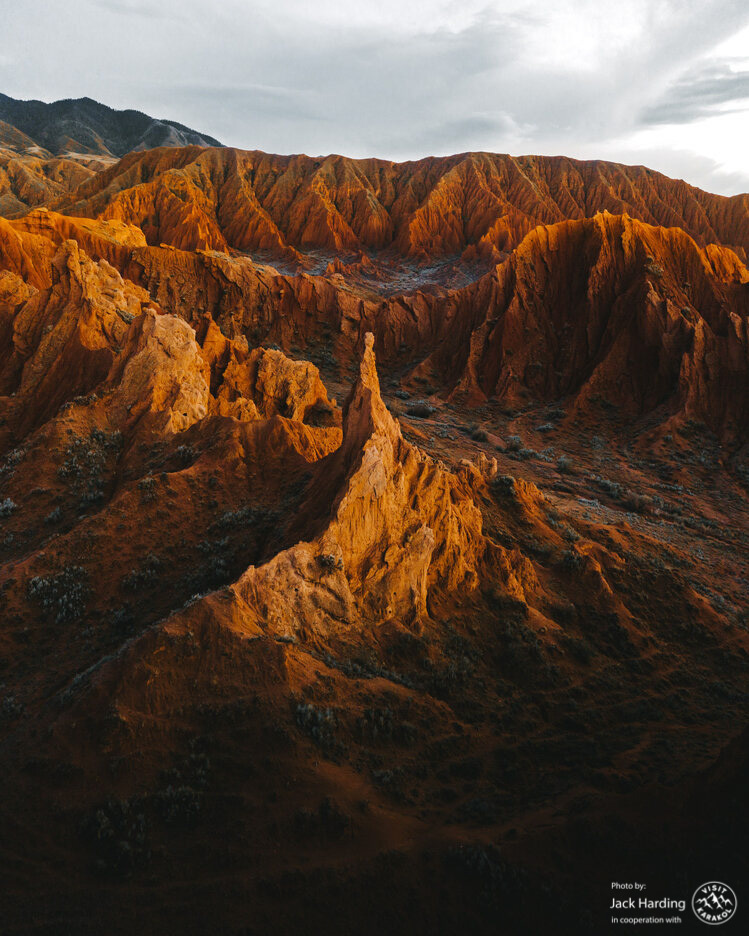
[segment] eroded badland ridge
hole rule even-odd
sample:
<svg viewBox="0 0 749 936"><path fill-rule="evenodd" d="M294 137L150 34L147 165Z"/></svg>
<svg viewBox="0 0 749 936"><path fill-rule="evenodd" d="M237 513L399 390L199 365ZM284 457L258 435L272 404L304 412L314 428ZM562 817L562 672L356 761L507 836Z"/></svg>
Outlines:
<svg viewBox="0 0 749 936"><path fill-rule="evenodd" d="M70 158L59 149L28 153L33 133L3 127L0 181L0 763L5 781L0 816L4 925L7 933L203 933L208 919L222 932L600 933L612 873L664 880L677 852L701 882L745 871L747 650L747 423L749 419L749 214L747 196L717 197L639 166L478 153L407 163L275 155L192 145Z"/></svg>

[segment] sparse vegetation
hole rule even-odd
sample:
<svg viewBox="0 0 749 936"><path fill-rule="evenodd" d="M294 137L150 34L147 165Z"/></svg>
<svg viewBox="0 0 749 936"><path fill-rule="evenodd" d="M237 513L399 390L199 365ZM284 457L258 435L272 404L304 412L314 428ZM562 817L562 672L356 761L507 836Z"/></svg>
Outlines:
<svg viewBox="0 0 749 936"><path fill-rule="evenodd" d="M317 556L317 562L322 568L324 570L328 572L343 568L343 561L341 557L337 557L331 554L322 553Z"/></svg>
<svg viewBox="0 0 749 936"><path fill-rule="evenodd" d="M88 437L77 436L66 449L63 462L58 469L58 476L69 483L72 490L79 495L83 505L93 504L101 500L104 496L105 473L112 461L117 459L122 447L122 434L118 431L111 432L95 427L90 432Z"/></svg>
<svg viewBox="0 0 749 936"><path fill-rule="evenodd" d="M206 539L197 544L197 550L205 557L196 573L189 579L191 587L199 586L200 590L206 592L217 588L229 581L232 558L228 535L218 539L210 540Z"/></svg>
<svg viewBox="0 0 749 936"><path fill-rule="evenodd" d="M23 703L19 702L14 695L11 694L4 697L0 706L0 715L5 719L11 720L19 717L23 714L24 708Z"/></svg>
<svg viewBox="0 0 749 936"><path fill-rule="evenodd" d="M6 497L3 501L0 501L0 519L7 518L17 510L17 505L10 497Z"/></svg>
<svg viewBox="0 0 749 936"><path fill-rule="evenodd" d="M591 475L588 479L615 500L631 511L642 513L650 511L655 503L655 499L647 495L639 494L627 488L619 482L604 478L598 475Z"/></svg>
<svg viewBox="0 0 749 936"><path fill-rule="evenodd" d="M336 733L338 726L338 717L332 708L318 708L309 703L301 703L296 706L295 717L296 722L322 749L330 751L337 747Z"/></svg>
<svg viewBox="0 0 749 936"><path fill-rule="evenodd" d="M163 819L169 824L190 825L196 820L203 806L203 793L190 786L182 785L174 787L170 785L166 789L159 791L155 796L156 806Z"/></svg>
<svg viewBox="0 0 749 936"><path fill-rule="evenodd" d="M491 488L495 496L506 497L515 495L515 477L510 475L496 475L491 482Z"/></svg>
<svg viewBox="0 0 749 936"><path fill-rule="evenodd" d="M339 837L347 831L351 824L350 816L344 811L336 800L330 797L325 797L316 810L298 809L294 816L294 829L298 838L311 838L326 835L333 837Z"/></svg>
<svg viewBox="0 0 749 936"><path fill-rule="evenodd" d="M406 409L406 415L408 416L420 418L430 418L436 411L436 407L424 400L418 400L407 404Z"/></svg>
<svg viewBox="0 0 749 936"><path fill-rule="evenodd" d="M176 450L176 456L180 464L185 467L191 465L194 461L196 457L195 449L190 444L182 444Z"/></svg>
<svg viewBox="0 0 749 936"><path fill-rule="evenodd" d="M565 650L575 659L579 662L585 664L589 663L594 654L593 648L586 639L572 635L566 634L563 639L563 645Z"/></svg>
<svg viewBox="0 0 749 936"><path fill-rule="evenodd" d="M125 589L132 591L138 591L145 587L153 585L158 579L160 569L162 564L160 559L154 553L149 553L142 562L140 568L131 570L122 580L122 584Z"/></svg>
<svg viewBox="0 0 749 936"><path fill-rule="evenodd" d="M91 815L84 820L81 830L85 838L93 844L97 857L97 868L102 872L125 874L132 872L134 868L149 861L151 857L151 849L146 818L142 802L136 799L130 800L126 799L122 800L111 798Z"/></svg>
<svg viewBox="0 0 749 936"><path fill-rule="evenodd" d="M248 504L234 510L227 510L211 525L210 532L223 531L246 527L266 526L271 524L276 518L276 514L269 509L253 504Z"/></svg>
<svg viewBox="0 0 749 936"><path fill-rule="evenodd" d="M36 576L29 581L27 589L28 597L39 603L46 616L54 616L55 623L60 624L78 620L84 616L88 599L91 591L89 584L89 573L84 567L70 564L57 574L49 576Z"/></svg>
<svg viewBox="0 0 749 936"><path fill-rule="evenodd" d="M156 497L156 479L150 474L139 480L137 486L144 502L153 502Z"/></svg>
<svg viewBox="0 0 749 936"><path fill-rule="evenodd" d="M396 715L390 707L375 707L366 709L357 724L357 731L360 738L369 742L395 741L399 743L413 743L417 735L417 729L412 723L398 719Z"/></svg>
<svg viewBox="0 0 749 936"><path fill-rule="evenodd" d="M561 555L559 563L562 568L568 571L576 571L582 568L583 562L583 558L581 554L575 550L565 550Z"/></svg>
<svg viewBox="0 0 749 936"><path fill-rule="evenodd" d="M23 447L18 447L10 452L6 457L3 463L0 467L0 482L10 479L15 473L16 466L23 460L27 450Z"/></svg>

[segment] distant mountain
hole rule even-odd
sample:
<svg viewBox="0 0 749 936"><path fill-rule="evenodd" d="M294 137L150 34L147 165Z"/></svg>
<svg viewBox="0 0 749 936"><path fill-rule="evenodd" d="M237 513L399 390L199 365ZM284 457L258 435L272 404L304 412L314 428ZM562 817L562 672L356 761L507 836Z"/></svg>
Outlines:
<svg viewBox="0 0 749 936"><path fill-rule="evenodd" d="M0 147L24 153L37 146L52 156L62 156L74 153L100 156L119 157L133 150L145 150L163 146L183 146L187 145L222 146L220 142L173 121L153 118L135 110L118 111L88 98L62 100L48 104L40 101L22 101L0 94Z"/></svg>

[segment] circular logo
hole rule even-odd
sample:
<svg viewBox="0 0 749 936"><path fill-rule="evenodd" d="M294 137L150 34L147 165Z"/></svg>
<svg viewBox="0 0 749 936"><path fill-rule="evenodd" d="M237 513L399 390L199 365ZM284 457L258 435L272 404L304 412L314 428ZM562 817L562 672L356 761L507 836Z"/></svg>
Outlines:
<svg viewBox="0 0 749 936"><path fill-rule="evenodd" d="M719 925L725 923L734 916L737 906L737 898L732 888L722 882L712 881L701 885L695 892L692 898L692 909L698 919L709 925Z"/></svg>

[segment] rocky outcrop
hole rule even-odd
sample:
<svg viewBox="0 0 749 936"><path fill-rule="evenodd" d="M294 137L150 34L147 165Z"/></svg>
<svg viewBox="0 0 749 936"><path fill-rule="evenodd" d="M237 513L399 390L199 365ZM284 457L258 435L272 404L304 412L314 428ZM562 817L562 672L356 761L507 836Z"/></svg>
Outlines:
<svg viewBox="0 0 749 936"><path fill-rule="evenodd" d="M7 288L0 297L0 317L3 346L0 350L0 393L14 398L8 402L11 423L19 434L23 434L52 416L65 401L92 392L106 377L133 320L150 301L145 291L125 280L104 260L92 261L74 241L64 241L48 264L49 284L43 288L21 287L16 275L5 272L4 279ZM18 268L23 269L26 258L22 254Z"/></svg>
<svg viewBox="0 0 749 936"><path fill-rule="evenodd" d="M216 393L216 409L223 415L233 415L236 408L244 414L244 407L253 407L257 418L267 418L277 415L304 422L311 417L320 423L329 422L335 408L335 401L331 401L321 380L317 367L306 361L294 361L278 350L259 348L249 353L244 360L234 353L223 372L220 385Z"/></svg>
<svg viewBox="0 0 749 936"><path fill-rule="evenodd" d="M346 629L389 619L404 624L426 615L430 588L473 590L489 545L481 533L482 515L473 501L472 473L452 474L403 439L399 428L382 401L374 361L373 336L367 336L359 378L344 410L343 442L339 450L320 462L310 485L310 496L299 509L300 520L291 529L316 535L278 553L264 565L250 567L231 589L240 609L231 616L247 634L254 631L319 640ZM194 607L193 614L216 613L213 597Z"/></svg>
<svg viewBox="0 0 749 936"><path fill-rule="evenodd" d="M121 222L69 218L40 210L13 224L0 223L0 264L36 286L49 287L52 255L67 235L73 237L96 257L116 266L122 277L142 286L160 309L186 319L199 335L199 344L212 343L210 389L218 402L212 411L245 419L274 412L298 414L283 387L300 383L292 393L305 413L315 408L314 372L297 365L294 376L281 376L291 365L259 351L249 360L249 348L271 341L286 347L332 341L336 359L344 360L361 349L365 331L372 331L383 359L421 359L410 375L477 403L496 397L512 407L567 398L582 412L603 398L631 419L665 406L664 416L677 414L703 421L724 437L747 424L744 389L747 381L747 269L734 251L714 244L702 248L682 230L652 227L629 217L600 213L593 218L537 227L493 272L463 288L436 295L421 292L385 299L359 295L336 277L286 276L250 260L207 251L191 252L144 245L142 231ZM330 406L321 398L318 416L325 420Z"/></svg>
<svg viewBox="0 0 749 936"><path fill-rule="evenodd" d="M211 334L200 348L192 327L176 316L159 314L150 308L132 324L121 352L108 375L103 391L111 390L110 417L117 426L136 424L145 414L160 414L158 425L151 423L151 431L181 432L211 413L245 420L267 419L277 415L299 422L311 421L315 425L335 425L335 401L330 400L315 366L305 361L293 361L279 351L260 348L248 353L246 342L223 340L225 359L220 374L211 375L211 354L216 355L216 347L210 349Z"/></svg>
<svg viewBox="0 0 749 936"><path fill-rule="evenodd" d="M151 431L162 433L174 433L183 431L207 415L209 400L208 369L195 338L194 330L184 321L174 316L157 314L154 310L149 309L132 324L125 340L125 346L108 375L104 390L113 390L113 395L109 404L110 418L118 428L135 424L145 416L156 417L149 420Z"/></svg>
<svg viewBox="0 0 749 936"><path fill-rule="evenodd" d="M15 273L30 285L44 288L48 286L51 280L51 260L55 253L54 244L46 237L35 236L19 230L14 225L0 218L0 269Z"/></svg>
<svg viewBox="0 0 749 936"><path fill-rule="evenodd" d="M150 431L180 432L210 413L250 420L280 416L331 428L339 422L335 402L329 399L316 367L309 362L292 360L278 350L259 348L250 351L244 334L229 340L210 319L196 319L201 341L197 342L194 327L179 316L165 314L150 302L149 293L122 276L101 254L126 264L132 249L140 249L142 234L118 223L72 220L41 210L12 225L0 221L0 236L4 237L0 278L0 392L9 397L10 424L21 434L52 416L63 403L97 390L108 395L108 417L117 428L135 427L148 412ZM101 256L93 261L83 245ZM154 424L151 416L161 414Z"/></svg>
<svg viewBox="0 0 749 936"><path fill-rule="evenodd" d="M278 257L292 257L311 248L333 252L389 249L402 256L421 260L464 254L466 260L482 256L499 261L539 225L589 217L600 211L629 215L652 225L681 227L700 244L716 243L734 247L745 260L749 242L747 195L727 198L710 194L647 169L597 161L581 162L559 157L514 157L484 153L472 153L400 164L377 159L355 160L339 157L275 156L263 153L189 147L129 154L116 165L80 186L73 197L59 200L64 213L123 220L141 227L151 245L165 243L185 249L270 251Z"/></svg>
<svg viewBox="0 0 749 936"><path fill-rule="evenodd" d="M720 434L733 433L749 421L746 403L749 384L749 272L733 251L713 245L702 249L682 230L651 227L631 218L600 214L591 219L536 228L498 270L472 286L432 303L440 329L434 337L437 348L414 372L453 386L454 391L477 403L493 396L513 406L571 398L578 410L589 411L597 400L605 400L631 419L665 405L669 412L704 421ZM380 317L380 329L395 344L403 314L396 308Z"/></svg>

